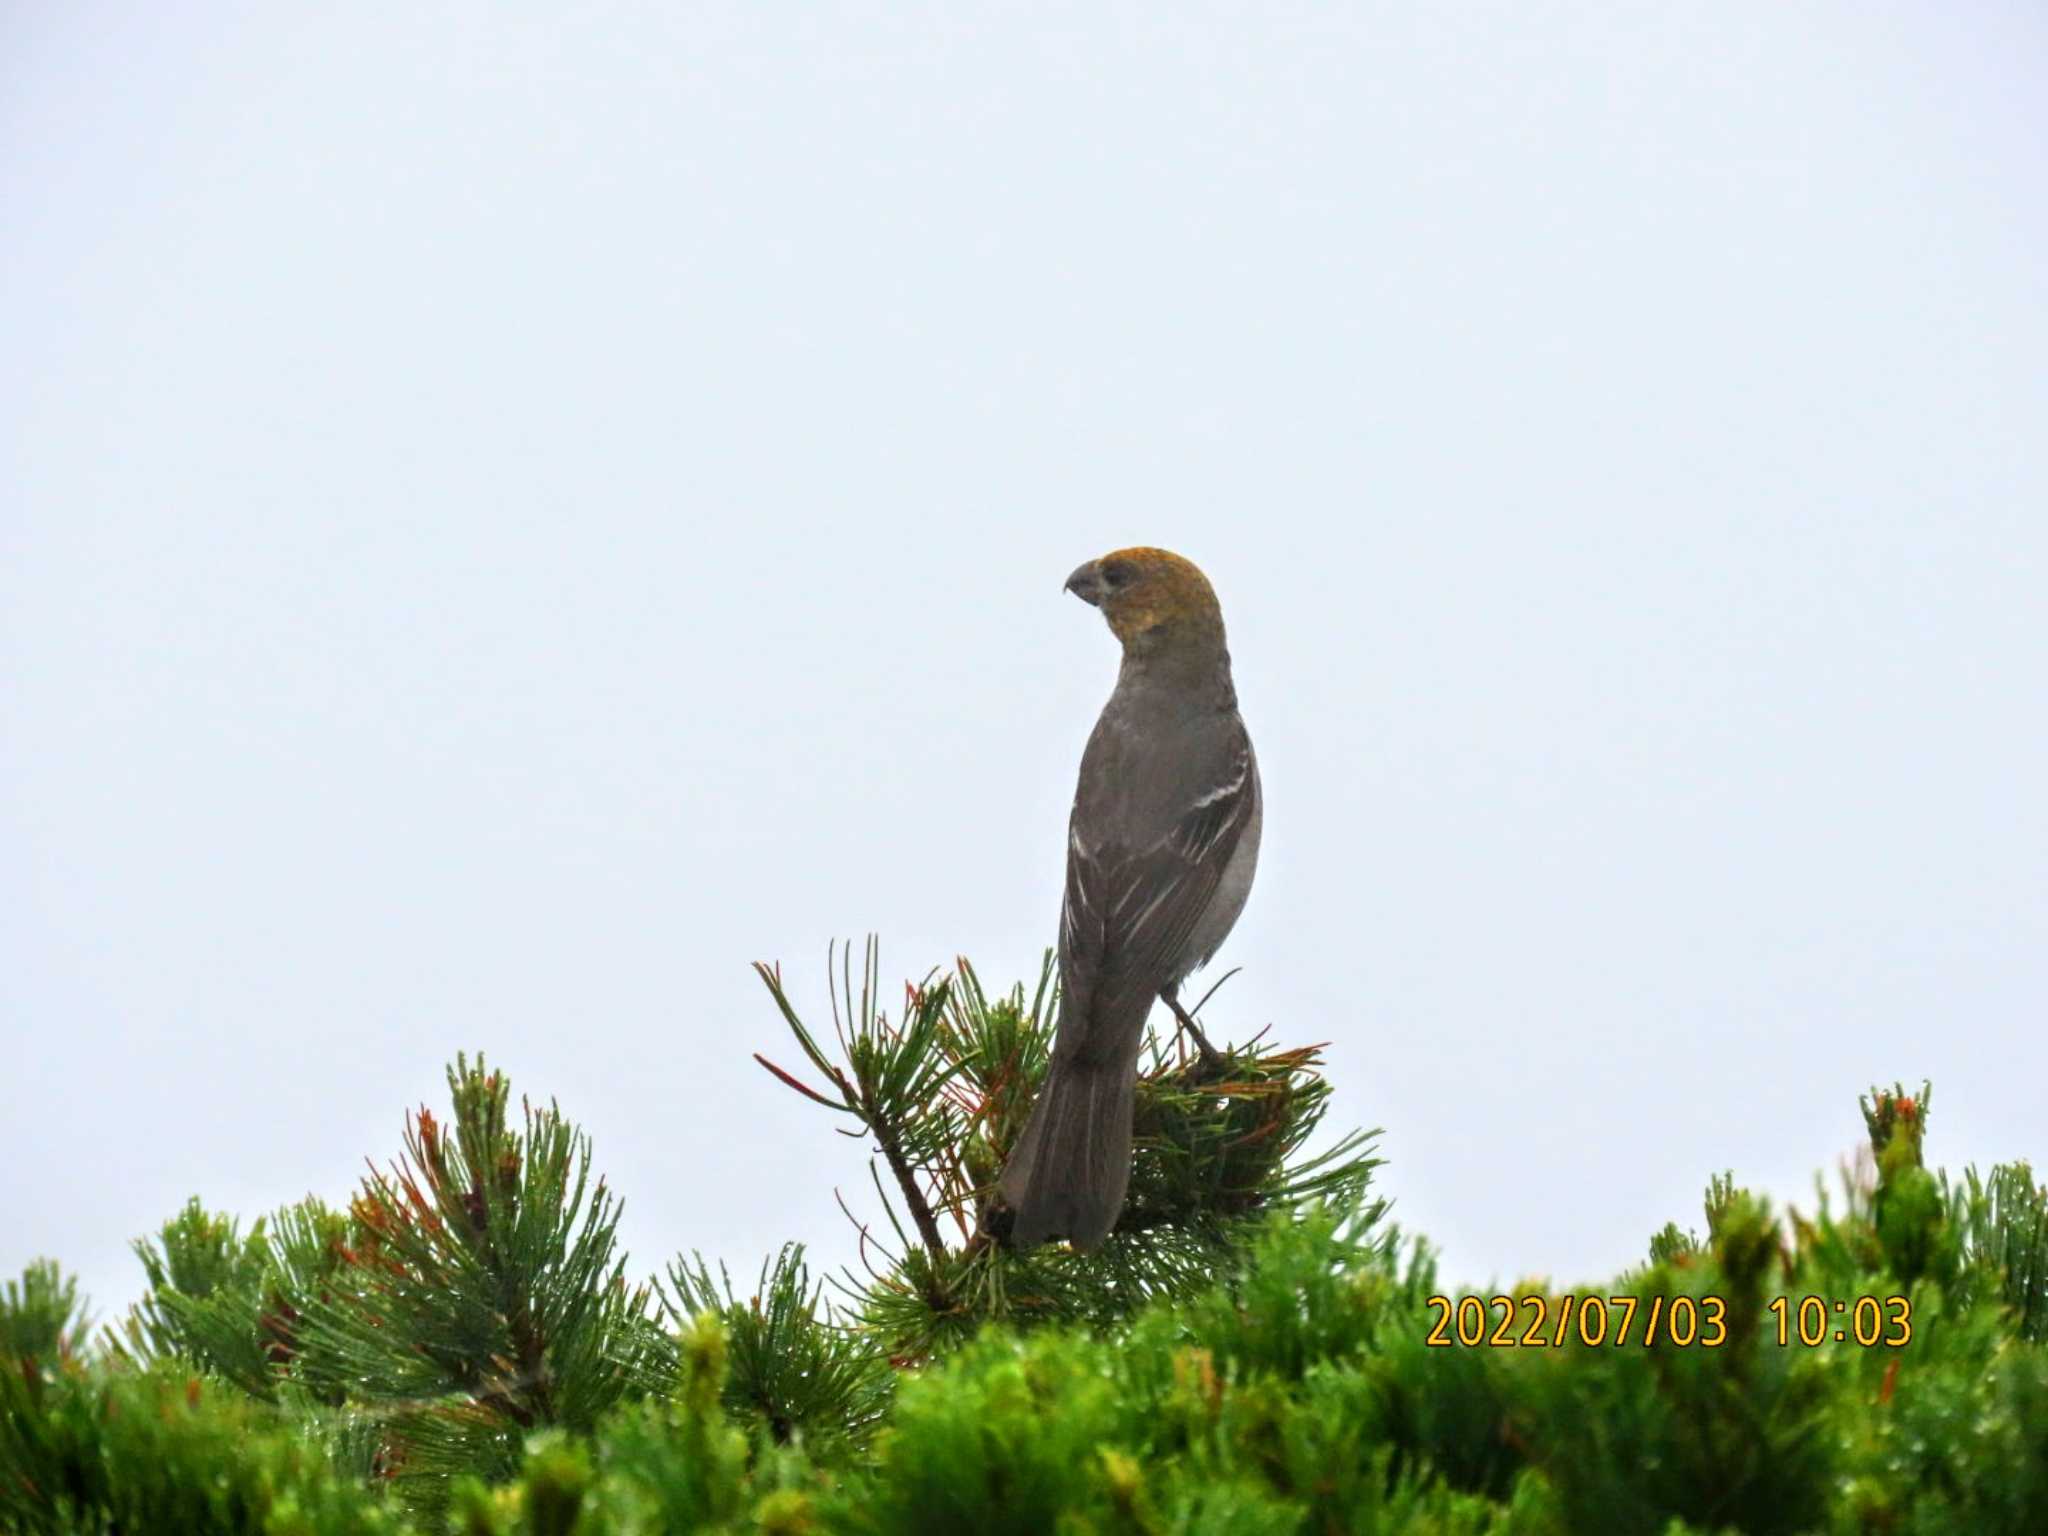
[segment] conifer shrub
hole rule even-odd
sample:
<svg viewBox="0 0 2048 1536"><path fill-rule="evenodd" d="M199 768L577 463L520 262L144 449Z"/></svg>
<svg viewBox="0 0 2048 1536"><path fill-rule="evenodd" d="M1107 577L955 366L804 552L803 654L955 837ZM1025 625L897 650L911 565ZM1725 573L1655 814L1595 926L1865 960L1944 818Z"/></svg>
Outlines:
<svg viewBox="0 0 2048 1536"><path fill-rule="evenodd" d="M633 1284L589 1138L553 1105L515 1104L501 1071L460 1057L448 1073L449 1109L408 1114L398 1150L338 1206L305 1199L246 1225L193 1201L137 1246L148 1292L95 1339L74 1282L45 1260L0 1285L0 1530L11 1532L569 1533L1320 1532L1848 1536L1848 1532L2038 1534L2048 1522L2048 1195L2023 1162L1949 1178L1926 1164L1930 1091L1874 1090L1863 1099L1870 1158L1809 1211L1780 1211L1724 1174L1707 1185L1701 1232L1672 1222L1648 1241L1643 1263L1596 1287L1528 1280L1493 1292L1446 1291L1427 1243L1394 1227L1372 1188L1371 1136L1342 1136L1311 1152L1328 1097L1313 1049L1243 1046L1210 1075L1159 1040L1145 1060L1129 1221L1098 1255L1008 1249L991 1187L1043 1068L1055 1002L1051 977L990 997L967 965L908 988L894 1021L882 1010L872 945L859 982L839 963L829 1031L811 1029L772 969L761 972L801 1061L768 1069L866 1142L878 1201L854 1273L815 1278L795 1244L766 1260L746 1286L694 1253Z"/></svg>

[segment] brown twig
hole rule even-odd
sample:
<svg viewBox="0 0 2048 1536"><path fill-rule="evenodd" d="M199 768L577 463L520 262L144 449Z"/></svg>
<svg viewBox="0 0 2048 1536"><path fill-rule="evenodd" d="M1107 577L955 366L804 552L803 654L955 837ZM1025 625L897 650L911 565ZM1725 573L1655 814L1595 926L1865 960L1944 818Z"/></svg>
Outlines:
<svg viewBox="0 0 2048 1536"><path fill-rule="evenodd" d="M932 1210L903 1151L894 1126L875 1113L874 1106L863 1085L861 1112L898 1184L913 1221L933 1263L934 1281L946 1262L947 1251ZM948 1298L937 1297L942 1302Z"/></svg>

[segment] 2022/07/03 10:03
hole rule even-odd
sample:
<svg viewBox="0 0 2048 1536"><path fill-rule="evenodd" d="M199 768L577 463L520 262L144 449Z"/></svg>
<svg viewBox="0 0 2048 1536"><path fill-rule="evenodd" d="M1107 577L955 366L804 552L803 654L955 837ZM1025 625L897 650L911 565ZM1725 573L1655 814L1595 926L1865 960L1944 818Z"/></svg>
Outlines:
<svg viewBox="0 0 2048 1536"><path fill-rule="evenodd" d="M1431 1296L1426 1303L1438 1315L1424 1343L1432 1347L1563 1347L1570 1342L1589 1347L1664 1343L1679 1347L1717 1348L1728 1342L1728 1303L1720 1296L1566 1295ZM1838 1299L1810 1295L1772 1298L1763 1309L1774 1317L1777 1345L1815 1347L1830 1341L1867 1347L1903 1347L1912 1341L1911 1300L1903 1295Z"/></svg>

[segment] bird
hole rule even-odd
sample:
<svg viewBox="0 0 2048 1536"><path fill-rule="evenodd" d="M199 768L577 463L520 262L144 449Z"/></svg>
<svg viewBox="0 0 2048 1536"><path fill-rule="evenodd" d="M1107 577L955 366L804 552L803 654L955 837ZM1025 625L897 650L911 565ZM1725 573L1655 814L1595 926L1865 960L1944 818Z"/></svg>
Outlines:
<svg viewBox="0 0 2048 1536"><path fill-rule="evenodd" d="M997 1184L1012 1217L1007 1241L1024 1249L1061 1236L1079 1253L1098 1248L1122 1213L1131 1170L1132 1120L1138 1055L1154 1000L1163 1000L1212 1068L1222 1060L1178 1000L1179 984L1213 955L1239 919L1252 885L1261 838L1262 794L1256 756L1238 707L1220 604L1206 575L1189 560L1161 548L1131 546L1080 565L1063 588L1099 610L1123 649L1117 682L1084 748L1069 825L1058 949L1060 1005L1048 1070Z"/></svg>

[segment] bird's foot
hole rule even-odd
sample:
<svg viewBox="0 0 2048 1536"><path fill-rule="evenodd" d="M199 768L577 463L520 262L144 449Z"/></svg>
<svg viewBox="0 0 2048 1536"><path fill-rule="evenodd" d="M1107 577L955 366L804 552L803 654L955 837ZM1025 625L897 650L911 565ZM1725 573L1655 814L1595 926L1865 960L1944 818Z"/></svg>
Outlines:
<svg viewBox="0 0 2048 1536"><path fill-rule="evenodd" d="M1228 1074L1228 1056L1213 1046L1192 1016L1180 1005L1175 988L1163 989L1160 996L1175 1016L1179 1028L1186 1031L1193 1040L1199 1054L1203 1079L1220 1078Z"/></svg>

